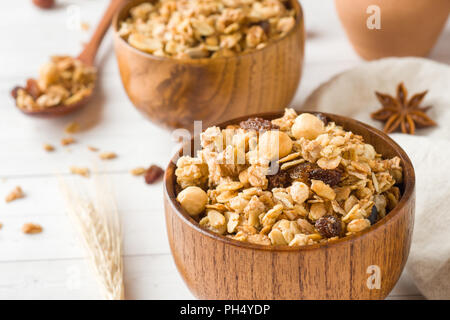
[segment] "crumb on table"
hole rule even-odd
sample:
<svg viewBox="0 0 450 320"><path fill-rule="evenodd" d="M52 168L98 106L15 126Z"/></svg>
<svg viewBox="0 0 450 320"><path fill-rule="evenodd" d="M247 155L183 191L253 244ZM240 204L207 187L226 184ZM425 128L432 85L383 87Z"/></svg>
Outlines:
<svg viewBox="0 0 450 320"><path fill-rule="evenodd" d="M22 188L20 186L16 186L6 197L5 201L8 203L18 199L23 198L25 197L25 193L24 195Z"/></svg>
<svg viewBox="0 0 450 320"><path fill-rule="evenodd" d="M43 230L42 226L39 225L34 223L25 223L22 227L22 232L26 234L34 234L41 233Z"/></svg>

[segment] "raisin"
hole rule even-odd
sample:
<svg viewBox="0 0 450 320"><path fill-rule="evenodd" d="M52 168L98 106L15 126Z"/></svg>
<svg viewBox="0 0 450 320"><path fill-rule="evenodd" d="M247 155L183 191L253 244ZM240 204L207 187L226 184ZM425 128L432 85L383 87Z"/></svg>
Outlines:
<svg viewBox="0 0 450 320"><path fill-rule="evenodd" d="M371 212L371 213L368 218L368 219L370 222L372 226L377 221L378 217L378 211L375 205L373 205Z"/></svg>
<svg viewBox="0 0 450 320"><path fill-rule="evenodd" d="M263 131L267 130L278 129L280 128L276 125L272 124L271 121L255 117L257 118L249 118L248 120L240 122L240 126L242 129L249 130L254 130L259 131L263 130Z"/></svg>
<svg viewBox="0 0 450 320"><path fill-rule="evenodd" d="M145 182L148 184L152 184L156 182L161 178L164 173L164 170L158 166L156 165L151 165L147 170L146 174L145 175Z"/></svg>
<svg viewBox="0 0 450 320"><path fill-rule="evenodd" d="M37 6L43 9L48 9L53 7L55 3L55 1L53 0L33 0L33 3Z"/></svg>
<svg viewBox="0 0 450 320"><path fill-rule="evenodd" d="M320 218L316 221L315 226L315 227L320 234L325 237L328 238L339 236L341 234L342 230L341 220L337 217L328 215Z"/></svg>
<svg viewBox="0 0 450 320"><path fill-rule="evenodd" d="M284 188L288 187L291 183L291 180L288 172L286 171L280 171L276 174L267 176L267 177L269 184L269 190L273 189L274 188Z"/></svg>
<svg viewBox="0 0 450 320"><path fill-rule="evenodd" d="M25 91L26 90L28 94L32 96L34 100L38 99L41 94L41 90L39 88L38 84L36 80L30 78L30 79L27 80L26 87Z"/></svg>
<svg viewBox="0 0 450 320"><path fill-rule="evenodd" d="M14 87L11 91L11 96L15 99L17 99L18 94L18 90L23 89L22 87L18 86Z"/></svg>
<svg viewBox="0 0 450 320"><path fill-rule="evenodd" d="M328 119L324 114L320 113L314 113L315 116L321 120L324 124L325 125L329 124L328 123Z"/></svg>
<svg viewBox="0 0 450 320"><path fill-rule="evenodd" d="M260 26L262 28L266 35L270 35L270 23L266 20L264 20L259 22L256 25Z"/></svg>
<svg viewBox="0 0 450 320"><path fill-rule="evenodd" d="M308 162L304 162L296 166L289 170L289 174L291 179L294 180L299 180L305 183L308 183L310 179L310 172L315 169L319 167L318 166L312 163Z"/></svg>
<svg viewBox="0 0 450 320"><path fill-rule="evenodd" d="M318 168L312 169L309 173L309 179L318 180L320 180L332 187L338 184L340 181L342 174L343 173L339 170L335 169L332 170Z"/></svg>

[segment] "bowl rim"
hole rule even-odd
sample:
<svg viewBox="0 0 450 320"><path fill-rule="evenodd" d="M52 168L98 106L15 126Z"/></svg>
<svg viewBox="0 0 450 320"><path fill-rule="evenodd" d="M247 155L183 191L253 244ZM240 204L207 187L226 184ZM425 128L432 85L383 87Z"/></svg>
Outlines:
<svg viewBox="0 0 450 320"><path fill-rule="evenodd" d="M302 7L299 1L295 0L289 0L292 4L297 17L294 25L290 31L282 37L269 42L266 46L260 49L253 50L246 52L240 53L234 56L228 57L207 58L195 59L177 59L170 57L162 56L156 56L138 49L132 46L120 36L119 37L118 30L119 16L121 16L124 10L130 10L134 5L140 2L147 2L152 0L131 0L121 5L113 17L112 24L114 39L122 43L131 50L136 53L148 58L159 61L170 61L177 62L181 64L205 64L206 62L210 63L213 61L225 61L253 55L262 52L276 44L290 37L298 27L304 24L304 16ZM130 5L129 9L126 8Z"/></svg>
<svg viewBox="0 0 450 320"><path fill-rule="evenodd" d="M354 240L363 238L381 228L394 219L398 217L402 208L413 199L415 188L415 173L414 168L410 159L406 153L396 142L383 132L369 125L352 118L324 112L301 110L296 110L297 114L306 113L310 113L315 114L320 113L324 115L335 119L337 124L345 119L350 120L363 129L368 130L370 134L374 134L380 136L386 142L392 146L402 161L404 176L404 190L399 202L394 209L389 212L386 216L366 230L329 242L301 246L275 245L262 245L236 240L223 236L201 227L188 213L184 211L176 200L174 179L176 158L182 152L182 148L172 157L165 171L163 190L164 188L165 206L170 205L170 207L183 222L196 231L208 237L221 242L225 245L231 245L247 249L280 252L315 250L343 245L350 243ZM222 128L228 125L238 123L251 117L259 117L267 119L274 119L282 116L285 112L270 112L253 114L236 118L215 125ZM172 185L172 190L168 189L169 185ZM169 209L165 207L166 212Z"/></svg>

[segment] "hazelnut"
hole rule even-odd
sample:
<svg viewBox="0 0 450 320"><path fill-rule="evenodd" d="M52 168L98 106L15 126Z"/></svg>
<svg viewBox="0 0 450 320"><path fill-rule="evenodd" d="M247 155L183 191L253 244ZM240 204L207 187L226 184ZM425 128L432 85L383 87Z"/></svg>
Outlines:
<svg viewBox="0 0 450 320"><path fill-rule="evenodd" d="M198 215L204 211L207 203L208 199L206 192L200 188L195 186L190 186L180 192L177 197L178 202L180 203L183 209L187 211L189 215L194 216Z"/></svg>
<svg viewBox="0 0 450 320"><path fill-rule="evenodd" d="M321 134L325 132L324 124L319 118L311 114L307 113L303 113L296 118L294 123L292 127L292 134L295 138L299 139L303 137L310 140L314 140Z"/></svg>
<svg viewBox="0 0 450 320"><path fill-rule="evenodd" d="M286 133L274 130L270 131L267 131L262 134L259 140L259 151L261 156L269 160L273 160L282 158L288 155L292 150L292 141L290 137Z"/></svg>
<svg viewBox="0 0 450 320"><path fill-rule="evenodd" d="M53 0L33 0L33 3L37 6L43 9L48 9L54 6L55 1Z"/></svg>

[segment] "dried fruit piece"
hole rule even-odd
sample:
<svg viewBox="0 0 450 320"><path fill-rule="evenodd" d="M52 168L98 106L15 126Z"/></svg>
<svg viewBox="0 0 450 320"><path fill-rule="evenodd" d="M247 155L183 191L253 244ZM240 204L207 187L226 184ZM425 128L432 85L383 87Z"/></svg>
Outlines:
<svg viewBox="0 0 450 320"><path fill-rule="evenodd" d="M318 168L318 166L310 162L305 162L296 166L289 171L290 178L293 180L299 180L305 183L309 183L310 178L309 173L314 169Z"/></svg>
<svg viewBox="0 0 450 320"><path fill-rule="evenodd" d="M315 113L313 113L316 117L320 119L324 124L325 125L329 124L328 123L328 118L323 114L319 112Z"/></svg>
<svg viewBox="0 0 450 320"><path fill-rule="evenodd" d="M284 188L288 187L291 183L291 179L288 171L283 171L279 170L275 175L269 175L265 177L268 179L268 186L269 190L273 189L274 188Z"/></svg>
<svg viewBox="0 0 450 320"><path fill-rule="evenodd" d="M243 129L247 130L264 131L278 129L280 128L276 125L272 124L272 122L271 121L256 117L257 118L249 118L248 120L240 122L240 127Z"/></svg>
<svg viewBox="0 0 450 320"><path fill-rule="evenodd" d="M39 224L29 223L25 223L22 227L22 232L26 234L34 234L41 233L43 230L42 226L38 225Z"/></svg>
<svg viewBox="0 0 450 320"><path fill-rule="evenodd" d="M332 187L338 184L340 181L342 174L343 173L339 170L335 169L330 170L326 169L317 168L313 169L309 172L309 179L312 180L320 180Z"/></svg>
<svg viewBox="0 0 450 320"><path fill-rule="evenodd" d="M151 165L147 170L146 174L145 175L145 180L147 184L152 184L156 182L163 176L164 172L164 170L158 166L156 165Z"/></svg>
<svg viewBox="0 0 450 320"><path fill-rule="evenodd" d="M341 234L342 230L341 220L337 217L328 215L329 216L324 216L318 219L315 224L315 227L320 234L325 237L328 238L339 236Z"/></svg>
<svg viewBox="0 0 450 320"><path fill-rule="evenodd" d="M19 86L14 87L11 91L11 96L15 99L17 99L19 89L20 90L25 90L25 89Z"/></svg>
<svg viewBox="0 0 450 320"><path fill-rule="evenodd" d="M53 7L55 2L54 0L33 0L33 3L40 8L44 9L48 9Z"/></svg>
<svg viewBox="0 0 450 320"><path fill-rule="evenodd" d="M375 205L373 205L372 208L371 213L367 219L370 221L371 225L372 225L377 222L378 216L378 211Z"/></svg>
<svg viewBox="0 0 450 320"><path fill-rule="evenodd" d="M26 88L25 89L28 94L32 96L34 100L37 100L42 93L39 87L38 83L35 79L29 78L31 79L27 79L26 86Z"/></svg>
<svg viewBox="0 0 450 320"><path fill-rule="evenodd" d="M25 193L24 195L23 191L20 186L16 186L7 196L5 199L6 202L8 203L18 199L23 198L25 197Z"/></svg>

